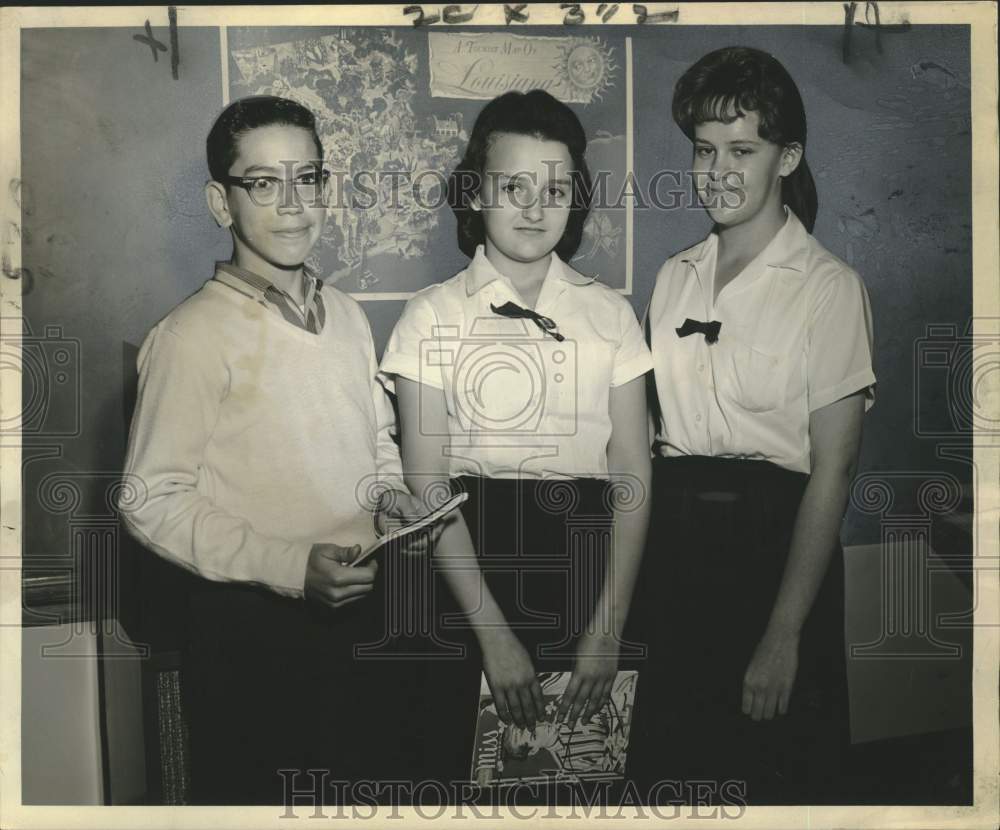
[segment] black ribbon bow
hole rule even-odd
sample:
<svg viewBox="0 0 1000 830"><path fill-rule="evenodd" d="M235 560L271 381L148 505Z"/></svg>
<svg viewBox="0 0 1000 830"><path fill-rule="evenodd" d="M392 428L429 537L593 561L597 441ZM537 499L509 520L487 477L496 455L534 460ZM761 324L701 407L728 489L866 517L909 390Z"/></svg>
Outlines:
<svg viewBox="0 0 1000 830"><path fill-rule="evenodd" d="M722 323L718 321L702 322L687 317L681 327L675 329L678 336L682 338L697 332L698 333L704 334L706 342L710 344L717 342Z"/></svg>
<svg viewBox="0 0 1000 830"><path fill-rule="evenodd" d="M509 301L498 307L491 303L490 307L493 312L501 316L516 319L530 319L545 333L550 335L557 341L561 342L566 338L556 330L558 325L550 318L539 314L533 310L524 308Z"/></svg>

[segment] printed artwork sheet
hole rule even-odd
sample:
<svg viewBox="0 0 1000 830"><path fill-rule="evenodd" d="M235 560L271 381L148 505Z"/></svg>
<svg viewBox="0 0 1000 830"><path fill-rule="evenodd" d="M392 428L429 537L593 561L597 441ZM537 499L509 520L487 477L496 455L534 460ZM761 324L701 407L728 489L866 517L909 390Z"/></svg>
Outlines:
<svg viewBox="0 0 1000 830"><path fill-rule="evenodd" d="M507 785L533 781L560 782L623 778L624 774L638 677L637 671L619 671L613 686L610 700L589 722L557 723L556 716L561 697L570 681L571 672L542 673L538 676L545 704L543 718L534 728L521 728L501 720L484 674L481 684L475 742L472 756L471 779L481 786Z"/></svg>

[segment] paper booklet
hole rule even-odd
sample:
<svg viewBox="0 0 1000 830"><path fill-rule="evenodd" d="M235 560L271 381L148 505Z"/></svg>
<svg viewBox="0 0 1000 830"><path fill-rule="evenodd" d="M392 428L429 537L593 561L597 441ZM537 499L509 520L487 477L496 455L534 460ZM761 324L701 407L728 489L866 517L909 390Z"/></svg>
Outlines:
<svg viewBox="0 0 1000 830"><path fill-rule="evenodd" d="M374 555L378 553L391 543L423 529L441 520L467 500L468 492L463 492L451 497L437 508L412 522L390 531L360 553L358 557L349 564L353 567L362 564Z"/></svg>
<svg viewBox="0 0 1000 830"><path fill-rule="evenodd" d="M564 782L623 779L638 675L637 671L618 671L609 702L586 724L579 721L572 725L554 723L560 698L570 679L570 671L538 674L545 703L545 720L538 722L533 730L520 728L500 720L485 677L482 677L470 779L481 786L511 785L520 782Z"/></svg>

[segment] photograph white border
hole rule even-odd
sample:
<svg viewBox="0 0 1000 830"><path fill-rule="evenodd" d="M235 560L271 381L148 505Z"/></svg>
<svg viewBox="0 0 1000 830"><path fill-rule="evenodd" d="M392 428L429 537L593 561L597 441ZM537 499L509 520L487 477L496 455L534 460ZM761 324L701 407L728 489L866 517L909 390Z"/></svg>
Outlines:
<svg viewBox="0 0 1000 830"><path fill-rule="evenodd" d="M575 816L585 826L622 827L621 816L645 814L644 826L791 828L880 827L960 828L995 827L998 814L998 655L1000 651L997 566L1000 556L997 521L1000 510L1000 440L974 439L976 526L975 561L993 565L980 571L974 635L974 806L748 807L739 818L709 818L709 808L662 808L658 819L646 807L609 811L609 818ZM0 734L0 825L4 828L151 828L288 827L277 808L133 807L27 807L21 805L20 734L21 569L21 454L18 446L3 446L0 450ZM975 321L1000 320L1000 293L998 241L997 52L997 6L990 2L908 3L879 3L882 24L970 24L971 48L974 314ZM142 28L147 18L159 27L166 24L167 6L144 7L0 8L0 111L8 115L0 123L0 172L5 183L20 179L20 33L24 28L116 26ZM178 26L411 25L413 18L399 6L178 7ZM677 21L657 25L844 25L844 8L841 3L648 3L649 14L677 9ZM374 808L349 822L373 827L395 818L393 825L427 825L439 808ZM21 282L5 277L0 280L0 297L5 337L20 332ZM5 424L20 413L21 384L4 382L0 390L0 418ZM516 29L561 23L566 12L556 4L530 4L530 23ZM481 5L470 25L505 25L503 4ZM506 809L499 812L521 827L548 824L544 816L569 816L570 808L541 808L534 820L519 820ZM8 270L21 268L19 234L5 232L3 252ZM3 228L20 227L20 212L8 187L3 189ZM632 4L622 4L618 14L603 26L633 25ZM444 815L475 822L475 809L453 807ZM597 3L580 4L589 21L596 20ZM987 394L997 401L997 377L993 374ZM327 821L348 822L328 806ZM864 22L864 3L859 3L857 25ZM307 819L312 811L302 808L295 815ZM424 4L426 10L443 8L443 4Z"/></svg>

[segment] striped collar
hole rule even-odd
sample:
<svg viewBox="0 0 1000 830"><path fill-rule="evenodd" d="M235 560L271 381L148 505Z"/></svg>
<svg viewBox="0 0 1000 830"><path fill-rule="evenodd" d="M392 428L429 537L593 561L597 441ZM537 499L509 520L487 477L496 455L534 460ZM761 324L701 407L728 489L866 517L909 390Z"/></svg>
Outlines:
<svg viewBox="0 0 1000 830"><path fill-rule="evenodd" d="M326 314L321 292L323 281L309 269L304 269L303 276L305 283L305 302L303 307L299 307L289 294L258 274L230 263L218 262L216 266L215 280L234 289L267 307L284 318L289 323L314 334L319 334L324 327Z"/></svg>

